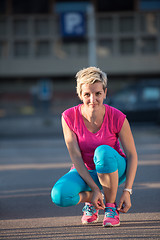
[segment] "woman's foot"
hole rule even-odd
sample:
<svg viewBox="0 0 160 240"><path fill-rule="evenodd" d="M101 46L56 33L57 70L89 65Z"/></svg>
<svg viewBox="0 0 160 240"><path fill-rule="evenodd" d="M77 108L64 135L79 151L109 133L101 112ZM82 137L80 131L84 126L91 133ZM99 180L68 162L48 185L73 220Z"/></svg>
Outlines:
<svg viewBox="0 0 160 240"><path fill-rule="evenodd" d="M82 222L82 224L96 223L98 220L98 210L95 210L95 209L92 204L88 203L85 203L85 205L82 211L83 211L83 215L81 220Z"/></svg>
<svg viewBox="0 0 160 240"><path fill-rule="evenodd" d="M115 203L111 204L113 203L106 203L105 214L103 222L103 226L106 227L115 226L119 226L120 224L119 215L119 211L117 211L117 208Z"/></svg>

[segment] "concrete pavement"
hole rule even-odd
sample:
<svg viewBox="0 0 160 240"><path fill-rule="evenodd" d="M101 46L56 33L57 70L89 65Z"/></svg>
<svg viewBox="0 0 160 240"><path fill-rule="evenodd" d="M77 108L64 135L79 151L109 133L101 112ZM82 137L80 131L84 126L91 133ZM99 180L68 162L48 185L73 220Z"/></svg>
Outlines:
<svg viewBox="0 0 160 240"><path fill-rule="evenodd" d="M37 137L45 137L52 136L50 137L56 136L62 134L61 123L61 116L60 114L56 115L46 114L41 115L29 116L22 116L8 117L0 118L0 138L16 138Z"/></svg>
<svg viewBox="0 0 160 240"><path fill-rule="evenodd" d="M56 180L69 170L71 163L61 134L59 138L49 137L44 138L0 139L0 239L6 240L10 239L14 240L19 239L93 239L160 239L160 206L159 202L160 196L160 130L158 126L152 125L145 125L137 126L133 125L133 132L139 157L139 164L136 178L133 190L132 203L132 207L128 214L121 214L121 226L116 228L102 228L103 214L101 210L99 223L85 226L81 225L81 214L82 204L73 207L63 208L58 207L52 204L50 197L50 191ZM119 200L123 186L118 190L117 201Z"/></svg>
<svg viewBox="0 0 160 240"><path fill-rule="evenodd" d="M114 228L102 228L102 221L103 217L101 216L99 223L85 226L81 225L79 220L80 216L72 217L62 217L40 218L35 218L19 220L7 220L2 222L1 226L1 230L0 239L55 239L59 240L70 239L93 239L97 240L108 239L154 239L159 239L160 234L159 227L159 216L152 213L150 214L142 213L138 214L131 214L121 215L121 226Z"/></svg>

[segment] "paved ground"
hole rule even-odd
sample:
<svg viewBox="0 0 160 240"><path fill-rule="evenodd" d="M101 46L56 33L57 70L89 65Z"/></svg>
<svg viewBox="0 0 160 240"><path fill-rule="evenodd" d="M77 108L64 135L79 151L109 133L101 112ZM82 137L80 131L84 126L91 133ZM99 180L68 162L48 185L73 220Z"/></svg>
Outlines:
<svg viewBox="0 0 160 240"><path fill-rule="evenodd" d="M139 165L134 186L134 193L132 197L132 207L128 214L121 214L121 226L116 228L102 228L103 212L100 212L100 220L96 225L82 226L80 221L82 204L74 207L62 208L56 206L51 202L50 195L50 191L55 181L70 169L70 160L61 134L58 138L18 139L0 139L0 239L6 240L9 239L57 239L61 240L66 239L156 239L160 239L160 141L160 128L157 126L145 125L141 126L134 126L133 131L135 138L139 159ZM122 190L122 186L118 191L117 201L119 198Z"/></svg>

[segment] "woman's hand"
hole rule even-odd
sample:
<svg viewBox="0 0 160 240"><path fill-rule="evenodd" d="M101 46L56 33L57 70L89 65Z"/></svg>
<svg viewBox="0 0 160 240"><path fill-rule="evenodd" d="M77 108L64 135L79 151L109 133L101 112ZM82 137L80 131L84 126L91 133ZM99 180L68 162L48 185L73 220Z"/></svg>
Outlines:
<svg viewBox="0 0 160 240"><path fill-rule="evenodd" d="M131 204L130 193L126 191L124 191L120 199L120 200L117 210L123 213L129 212L127 211L131 208Z"/></svg>
<svg viewBox="0 0 160 240"><path fill-rule="evenodd" d="M100 190L91 191L93 192L92 200L91 201L95 209L100 210L104 210L105 206L103 200L103 196Z"/></svg>

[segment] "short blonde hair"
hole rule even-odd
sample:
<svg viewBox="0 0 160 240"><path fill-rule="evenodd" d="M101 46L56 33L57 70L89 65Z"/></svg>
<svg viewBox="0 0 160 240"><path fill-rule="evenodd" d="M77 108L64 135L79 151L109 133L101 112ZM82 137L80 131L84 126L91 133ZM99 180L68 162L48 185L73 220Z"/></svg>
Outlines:
<svg viewBox="0 0 160 240"><path fill-rule="evenodd" d="M101 82L103 86L103 88L104 92L107 87L107 75L98 68L96 67L88 67L83 69L78 72L77 72L76 76L77 84L77 88L76 86L77 93L79 97L80 98L82 91L82 85L85 84L94 84L96 82Z"/></svg>

